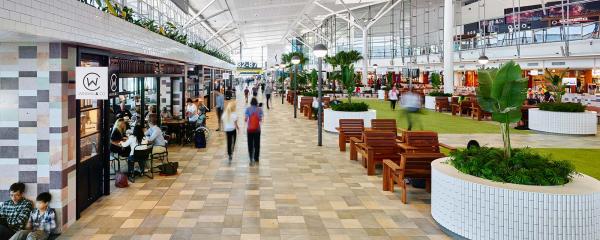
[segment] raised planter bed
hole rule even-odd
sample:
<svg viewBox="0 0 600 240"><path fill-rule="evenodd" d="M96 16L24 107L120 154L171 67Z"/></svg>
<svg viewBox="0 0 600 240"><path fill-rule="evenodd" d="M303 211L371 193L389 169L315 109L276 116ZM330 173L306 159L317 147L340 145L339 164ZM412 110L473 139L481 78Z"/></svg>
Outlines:
<svg viewBox="0 0 600 240"><path fill-rule="evenodd" d="M436 97L434 96L425 96L425 106L423 106L427 109L430 109L435 110Z"/></svg>
<svg viewBox="0 0 600 240"><path fill-rule="evenodd" d="M432 162L432 179L431 212L433 219L446 230L460 237L474 240L481 239L594 239L600 235L600 181L586 175L578 175L568 184L560 186L530 186L495 182L462 173L446 162L449 158L443 158Z"/></svg>
<svg viewBox="0 0 600 240"><path fill-rule="evenodd" d="M529 128L532 130L551 133L578 135L597 135L597 123L598 125L597 113L592 111L580 112L560 112L544 111L536 108L528 110L529 120Z"/></svg>
<svg viewBox="0 0 600 240"><path fill-rule="evenodd" d="M371 110L364 112L350 112L334 111L330 109L324 109L324 129L325 131L337 133L336 127L339 127L339 119L363 119L366 127L370 127L371 121L372 119L376 119L376 110Z"/></svg>

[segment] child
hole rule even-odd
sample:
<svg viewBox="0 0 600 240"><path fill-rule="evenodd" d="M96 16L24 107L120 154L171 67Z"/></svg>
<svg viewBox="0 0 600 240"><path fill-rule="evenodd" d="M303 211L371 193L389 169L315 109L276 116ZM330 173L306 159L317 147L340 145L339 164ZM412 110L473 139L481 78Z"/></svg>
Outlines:
<svg viewBox="0 0 600 240"><path fill-rule="evenodd" d="M43 240L47 239L51 234L55 233L57 227L55 219L55 213L54 209L47 207L51 199L51 195L47 192L43 192L37 196L36 200L36 204L37 208L32 211L27 224L26 230L22 230L16 233L10 240L19 240L32 239Z"/></svg>

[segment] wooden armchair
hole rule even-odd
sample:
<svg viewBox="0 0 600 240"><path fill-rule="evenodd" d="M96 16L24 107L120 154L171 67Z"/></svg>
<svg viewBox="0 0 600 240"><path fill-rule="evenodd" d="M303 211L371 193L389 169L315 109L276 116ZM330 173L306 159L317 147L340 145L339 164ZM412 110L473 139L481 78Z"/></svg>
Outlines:
<svg viewBox="0 0 600 240"><path fill-rule="evenodd" d="M444 111L442 110L451 111L451 107L450 102L449 102L447 97L436 97L435 102L435 110L439 112L440 112Z"/></svg>
<svg viewBox="0 0 600 240"><path fill-rule="evenodd" d="M401 201L406 204L407 202L407 187L404 179L408 178L419 179L425 179L426 183L426 191L431 193L431 162L440 158L445 157L445 155L441 153L413 153L409 154L402 154L399 166L394 161L387 159L384 160L383 171L383 191L394 191L394 184L397 183L402 190Z"/></svg>
<svg viewBox="0 0 600 240"><path fill-rule="evenodd" d="M364 129L364 119L339 119L339 127L335 128L338 130L339 134L338 140L340 151L346 151L346 143L350 143L350 138L355 137L361 137Z"/></svg>
<svg viewBox="0 0 600 240"><path fill-rule="evenodd" d="M365 131L363 139L365 141L356 144L356 150L362 157L362 162L363 166L367 168L367 175L375 175L375 165L380 162L383 162L384 159L390 159L394 160L399 161L401 156L399 153L398 148L396 141L396 136L393 132L375 131Z"/></svg>
<svg viewBox="0 0 600 240"><path fill-rule="evenodd" d="M301 97L300 102L300 106L299 104L300 109L300 113L302 113L305 115L303 116L308 116L308 111L312 109L312 105L313 99L312 97Z"/></svg>
<svg viewBox="0 0 600 240"><path fill-rule="evenodd" d="M491 113L486 111L482 109L481 108L477 101L473 101L472 103L471 112L471 116L474 120L475 117L479 121L483 120L481 119L483 118L490 117L491 119Z"/></svg>
<svg viewBox="0 0 600 240"><path fill-rule="evenodd" d="M398 144L403 154L404 153L440 153L440 147L446 148L451 151L456 151L456 148L450 146L439 142L437 133L432 131L407 131L405 134L404 142Z"/></svg>
<svg viewBox="0 0 600 240"><path fill-rule="evenodd" d="M460 113L460 107L459 100L459 96L453 96L452 98L451 96L451 101L450 105L451 107L451 111L452 115L457 115L455 114Z"/></svg>
<svg viewBox="0 0 600 240"><path fill-rule="evenodd" d="M389 131L393 132L397 135L397 139L400 143L402 140L402 135L401 135L403 131L407 131L404 129L398 128L396 123L396 119L372 119L371 122L371 129L381 131ZM400 132L400 135L398 135L398 132Z"/></svg>

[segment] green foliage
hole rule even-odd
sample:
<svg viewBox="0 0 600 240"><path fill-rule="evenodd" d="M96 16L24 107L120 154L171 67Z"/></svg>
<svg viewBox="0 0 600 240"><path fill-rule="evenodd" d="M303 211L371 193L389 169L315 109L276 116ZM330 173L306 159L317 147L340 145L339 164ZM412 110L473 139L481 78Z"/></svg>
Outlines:
<svg viewBox="0 0 600 240"><path fill-rule="evenodd" d="M429 93L428 96L437 97L452 97L452 94L450 93L445 93L441 91L433 91Z"/></svg>
<svg viewBox="0 0 600 240"><path fill-rule="evenodd" d="M188 42L188 35L178 31L178 27L174 24L170 22L166 22L163 26L159 25L153 20L141 17L142 16L135 16L135 13L133 9L126 6L121 6L115 2L114 4L111 0L95 0L96 5L103 11L144 28L148 30L169 38L182 44L187 45L197 50L232 64L234 63L230 56L216 49L211 49L206 47L206 44L201 44L197 42ZM91 1L87 0L79 0L87 4L91 4Z"/></svg>
<svg viewBox="0 0 600 240"><path fill-rule="evenodd" d="M357 50L352 50L347 52L345 51L338 52L334 57L326 56L325 61L333 67L334 71L330 77L332 79L334 79L341 83L342 87L346 92L348 96L348 102L352 103L351 102L351 96L353 92L356 85L354 70L354 63L362 59L361 55ZM336 72L335 68L339 66L341 71Z"/></svg>
<svg viewBox="0 0 600 240"><path fill-rule="evenodd" d="M315 91L307 91L303 92L301 92L300 91L299 96L314 97L317 97L318 93Z"/></svg>
<svg viewBox="0 0 600 240"><path fill-rule="evenodd" d="M311 88L314 93L317 89L318 83L318 74L316 70L314 69L313 69L308 76L310 80L311 84Z"/></svg>
<svg viewBox="0 0 600 240"><path fill-rule="evenodd" d="M554 93L556 102L561 102L562 100L562 96L564 95L565 91L565 87L562 83L562 79L565 77L568 72L569 68L568 68L564 71L558 74L554 74L549 70L546 67L544 77L546 82L546 86L550 91Z"/></svg>
<svg viewBox="0 0 600 240"><path fill-rule="evenodd" d="M568 103L557 102L555 103L541 103L539 104L539 108L540 110L557 112L585 112L585 106L584 106L579 103L572 103L568 102Z"/></svg>
<svg viewBox="0 0 600 240"><path fill-rule="evenodd" d="M369 107L366 103L362 102L356 103L344 103L346 102L335 105L333 105L331 106L332 110L336 111L351 112L363 112L368 111Z"/></svg>
<svg viewBox="0 0 600 240"><path fill-rule="evenodd" d="M513 61L510 61L502 66L499 70L494 69L488 70L479 70L479 86L477 90L477 95L478 101L482 109L492 113L492 120L500 123L505 152L504 157L508 160L511 156L510 133L510 123L518 122L521 118L521 111L522 105L526 98L527 85L527 81L520 76L522 72L520 66Z"/></svg>
<svg viewBox="0 0 600 240"><path fill-rule="evenodd" d="M502 149L484 147L461 150L459 150L450 154L452 159L450 162L456 169L464 173L498 182L519 184L526 185L537 185L544 186L563 185L569 182L575 173L575 168L573 164L566 160L552 160L549 156L545 156L535 153L528 149L514 149L514 154L508 159L504 158Z"/></svg>
<svg viewBox="0 0 600 240"><path fill-rule="evenodd" d="M430 75L430 82L434 90L435 89L440 89L442 83L441 79L440 74L433 72Z"/></svg>
<svg viewBox="0 0 600 240"><path fill-rule="evenodd" d="M387 90L391 90L393 87L394 83L393 78L393 74L392 72L388 72L386 76L386 84Z"/></svg>

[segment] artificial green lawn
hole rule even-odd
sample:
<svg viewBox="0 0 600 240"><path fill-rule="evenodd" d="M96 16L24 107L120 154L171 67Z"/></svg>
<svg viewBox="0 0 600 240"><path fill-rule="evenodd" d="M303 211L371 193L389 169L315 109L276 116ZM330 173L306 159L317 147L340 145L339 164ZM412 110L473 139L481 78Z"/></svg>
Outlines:
<svg viewBox="0 0 600 240"><path fill-rule="evenodd" d="M552 159L561 160L568 160L572 162L575 166L577 171L593 177L600 180L600 149L572 149L550 148L534 148L532 150L538 153L547 155L548 154L552 155Z"/></svg>
<svg viewBox="0 0 600 240"><path fill-rule="evenodd" d="M434 131L440 133L468 134L479 133L489 133L498 134L500 133L500 129L498 125L491 121L478 121L474 119L455 116L448 114L425 110L423 110L421 114L415 114L415 121L413 129L419 130L421 129ZM377 118L393 118L397 120L397 123L400 128L407 128L408 124L404 113L399 105L396 106L396 111L391 110L389 101L360 99L353 99L353 102L364 102L368 104L369 108L377 110ZM511 128L511 133L520 134L527 133L530 131L515 130Z"/></svg>

